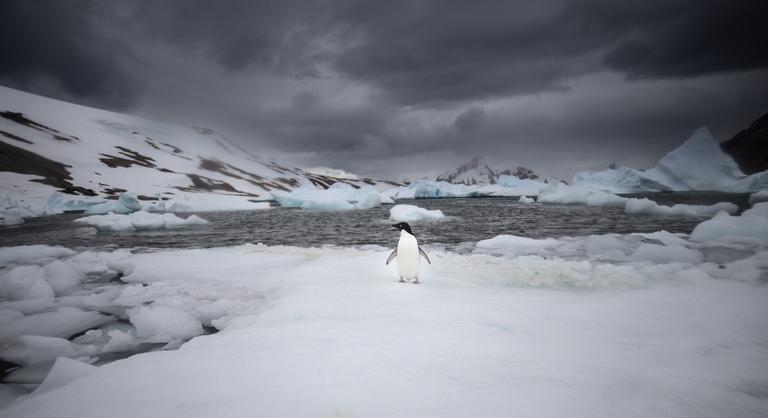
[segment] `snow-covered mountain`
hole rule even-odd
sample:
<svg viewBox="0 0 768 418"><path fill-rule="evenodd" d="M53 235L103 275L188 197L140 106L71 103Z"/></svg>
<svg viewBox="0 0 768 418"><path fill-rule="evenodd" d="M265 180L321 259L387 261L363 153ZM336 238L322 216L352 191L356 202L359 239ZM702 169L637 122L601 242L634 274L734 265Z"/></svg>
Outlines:
<svg viewBox="0 0 768 418"><path fill-rule="evenodd" d="M620 166L609 170L577 173L572 180L575 185L592 187L617 193L626 193L648 191L673 191L710 190L732 192L750 192L768 188L768 171L758 173L748 176L743 173L732 158L723 152L718 143L705 126L696 130L687 141L661 158L654 168L643 170Z"/></svg>
<svg viewBox="0 0 768 418"><path fill-rule="evenodd" d="M358 187L365 184L389 189L394 183L362 179L340 178L307 172L248 152L218 133L206 128L178 126L59 101L0 86L0 193L26 204L38 205L45 201L56 191L75 196L114 198L124 191L134 192L143 200L184 196L196 198L217 196L248 201L269 200L273 191L289 191L307 182L325 188L339 181Z"/></svg>
<svg viewBox="0 0 768 418"><path fill-rule="evenodd" d="M475 185L488 185L499 184L501 176L511 176L523 180L537 180L543 182L548 182L553 180L527 167L521 166L515 166L512 168L499 168L489 163L484 156L476 156L466 163L453 170L447 171L437 176L435 181L442 181L454 184Z"/></svg>

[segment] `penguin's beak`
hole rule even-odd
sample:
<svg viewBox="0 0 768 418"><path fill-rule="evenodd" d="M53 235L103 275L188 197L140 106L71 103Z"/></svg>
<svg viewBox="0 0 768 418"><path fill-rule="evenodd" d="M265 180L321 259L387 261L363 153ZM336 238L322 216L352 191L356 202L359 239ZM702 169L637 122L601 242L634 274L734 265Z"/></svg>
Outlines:
<svg viewBox="0 0 768 418"><path fill-rule="evenodd" d="M393 224L392 227L395 227L393 228L398 229L397 225Z"/></svg>

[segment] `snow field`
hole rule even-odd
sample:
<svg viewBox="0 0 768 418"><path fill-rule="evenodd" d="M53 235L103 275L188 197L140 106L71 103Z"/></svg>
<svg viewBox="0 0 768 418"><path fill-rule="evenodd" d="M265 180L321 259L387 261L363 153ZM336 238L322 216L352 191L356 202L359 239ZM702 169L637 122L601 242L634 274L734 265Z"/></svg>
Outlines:
<svg viewBox="0 0 768 418"><path fill-rule="evenodd" d="M7 269L38 266L44 272L65 270L45 267L55 262L67 264L89 277L122 275L121 280L61 296L0 303L2 329L24 330L8 335L2 357L22 365L13 381L50 382L33 394L21 397L2 412L14 416L209 416L213 413L236 417L336 416L504 417L512 413L527 416L713 416L756 417L768 414L768 406L759 395L768 369L768 289L761 285L768 270L768 243L761 239L734 241L693 241L683 234L655 233L535 239L505 235L478 242L473 252L461 255L429 247L434 264L423 266L421 285L398 284L395 270L383 264L389 250L381 247L347 248L307 248L259 245L146 253L114 252L66 252L56 248L38 248L49 257L31 257L27 248L0 248ZM135 350L141 343L173 348L203 332L203 325L223 331L191 339L177 351L150 351L94 369L78 365L95 361L113 350ZM758 204L740 216L729 218L763 219L768 207ZM49 321L70 316L67 332L52 332L64 328ZM5 394L20 389L17 384L3 384ZM91 330L70 341L76 330ZM45 387L72 381L43 393ZM50 362L63 362L61 373Z"/></svg>

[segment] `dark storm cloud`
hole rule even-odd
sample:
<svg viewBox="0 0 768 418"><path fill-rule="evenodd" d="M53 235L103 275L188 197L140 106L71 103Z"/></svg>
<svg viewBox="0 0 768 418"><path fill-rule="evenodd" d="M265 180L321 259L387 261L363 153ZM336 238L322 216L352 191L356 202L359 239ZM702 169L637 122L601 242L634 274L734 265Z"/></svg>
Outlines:
<svg viewBox="0 0 768 418"><path fill-rule="evenodd" d="M133 99L137 80L133 80L121 61L129 61L134 59L130 48L114 41L95 27L92 19L102 13L96 5L88 1L10 1L3 3L0 13L0 55L2 59L0 66L0 81L28 90L37 90L40 83L52 84L65 95L108 107L125 108ZM50 94L53 92L42 90L40 94Z"/></svg>
<svg viewBox="0 0 768 418"><path fill-rule="evenodd" d="M705 0L680 7L674 7L669 13L649 22L641 22L629 36L604 57L608 68L623 72L633 78L659 78L670 77L681 78L722 72L751 70L768 66L768 32L765 25L765 18L768 14L768 3L762 0L712 1Z"/></svg>
<svg viewBox="0 0 768 418"><path fill-rule="evenodd" d="M366 170L375 159L483 148L479 151L547 149L556 160L564 150L586 149L597 155L610 148L618 155L628 146L646 157L676 145L689 130L707 122L725 137L768 109L765 90L751 84L765 79L768 57L762 20L767 12L765 0L724 1L702 0L653 0L626 2L603 0L501 1L357 1L343 0L223 1L190 0L101 2L81 1L11 1L4 4L0 19L0 83L46 95L197 125L207 118L249 130L261 145L289 152L311 152L318 159L310 164ZM586 88L581 79L599 80ZM635 146L645 140L652 147Z"/></svg>
<svg viewBox="0 0 768 418"><path fill-rule="evenodd" d="M453 125L459 132L472 132L477 130L481 126L484 121L485 115L485 110L481 107L471 107L457 116L454 121Z"/></svg>

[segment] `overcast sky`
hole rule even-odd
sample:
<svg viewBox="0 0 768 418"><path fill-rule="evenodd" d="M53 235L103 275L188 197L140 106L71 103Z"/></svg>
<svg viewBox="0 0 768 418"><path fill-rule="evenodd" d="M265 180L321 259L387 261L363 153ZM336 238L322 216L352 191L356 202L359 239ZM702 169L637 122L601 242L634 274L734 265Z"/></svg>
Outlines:
<svg viewBox="0 0 768 418"><path fill-rule="evenodd" d="M262 155L275 155L297 165L334 167L367 176L395 178L434 174L478 153L568 178L576 170L606 167L611 161L644 169L702 125L707 125L719 140L725 140L768 110L768 35L765 28L767 0L515 1L286 1L18 1L4 1L0 21L0 84L83 104L179 123L209 126L225 131Z"/></svg>

